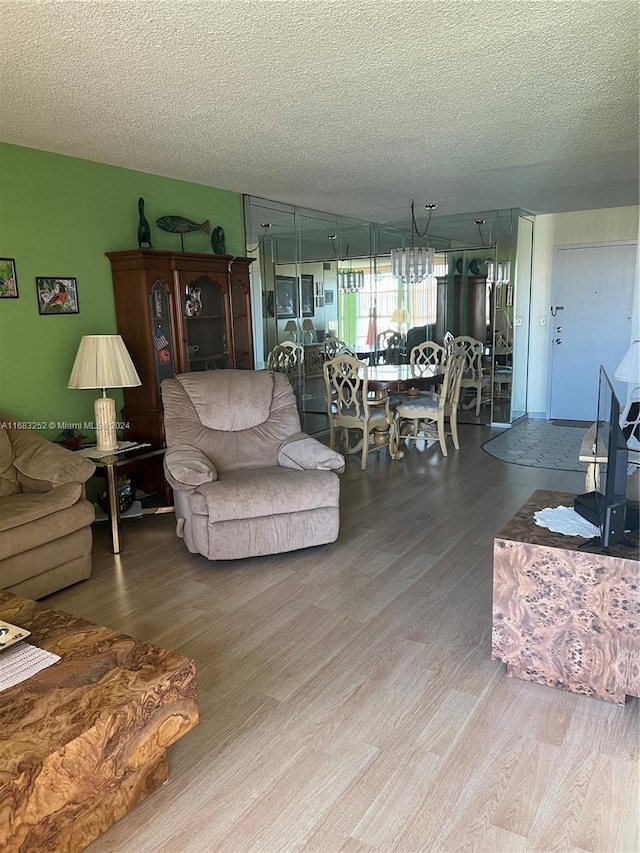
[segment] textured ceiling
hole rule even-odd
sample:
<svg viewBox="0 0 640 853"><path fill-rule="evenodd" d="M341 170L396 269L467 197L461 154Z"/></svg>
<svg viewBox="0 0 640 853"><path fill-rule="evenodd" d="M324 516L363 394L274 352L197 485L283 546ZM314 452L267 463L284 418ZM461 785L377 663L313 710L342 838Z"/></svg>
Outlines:
<svg viewBox="0 0 640 853"><path fill-rule="evenodd" d="M633 0L514 0L503 2L452 0L267 0L114 2L110 0L0 0L0 140L247 193L319 210L383 222L406 220L411 200L439 203L437 215L515 207L538 213L638 204L638 4Z"/></svg>

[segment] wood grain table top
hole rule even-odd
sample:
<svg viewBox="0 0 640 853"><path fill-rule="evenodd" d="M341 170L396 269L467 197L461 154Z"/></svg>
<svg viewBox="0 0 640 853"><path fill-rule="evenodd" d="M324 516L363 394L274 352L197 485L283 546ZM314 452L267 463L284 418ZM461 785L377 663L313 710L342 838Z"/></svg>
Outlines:
<svg viewBox="0 0 640 853"><path fill-rule="evenodd" d="M98 722L139 700L146 693L157 693L172 688L182 696L185 709L174 709L183 719L175 722L176 737L168 740L166 747L197 722L197 710L195 690L195 663L189 659L27 599L0 591L0 618L30 630L29 643L61 656L61 660L19 684L0 692L0 723L2 727L0 746L0 770L5 778L17 771L17 763L40 760L84 733Z"/></svg>
<svg viewBox="0 0 640 853"><path fill-rule="evenodd" d="M538 526L535 522L534 513L548 507L568 506L573 507L576 494L544 490L537 490L502 529L497 538L537 545L572 550L579 550L585 553L598 554L638 561L640 558L637 546L637 530L635 534L634 546L617 545L604 550L599 544L586 544L590 541L578 536L570 536L560 533L553 532L546 528Z"/></svg>

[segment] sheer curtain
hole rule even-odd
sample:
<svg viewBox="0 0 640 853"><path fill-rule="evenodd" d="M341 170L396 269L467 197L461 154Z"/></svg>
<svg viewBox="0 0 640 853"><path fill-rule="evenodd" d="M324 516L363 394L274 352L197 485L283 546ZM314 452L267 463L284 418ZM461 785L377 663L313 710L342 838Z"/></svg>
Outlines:
<svg viewBox="0 0 640 853"><path fill-rule="evenodd" d="M360 263L353 261L351 267L364 273L364 287L358 293L340 293L340 303L338 336L348 344L358 350L364 350L376 344L377 336L380 332L398 327L391 319L396 308L405 308L407 312L407 326L435 325L437 314L437 276L446 275L447 267L444 257L436 255L435 276L409 286L392 276L389 257L377 258L378 273L371 273L368 259L361 259Z"/></svg>

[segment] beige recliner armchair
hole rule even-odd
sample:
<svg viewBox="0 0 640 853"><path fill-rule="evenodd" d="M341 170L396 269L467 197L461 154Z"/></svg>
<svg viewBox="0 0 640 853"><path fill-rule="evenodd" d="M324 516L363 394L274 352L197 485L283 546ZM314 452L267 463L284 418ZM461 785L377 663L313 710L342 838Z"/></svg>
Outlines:
<svg viewBox="0 0 640 853"><path fill-rule="evenodd" d="M300 431L300 421L292 388L285 374L269 371L220 370L185 374L162 381L166 441L165 474L174 491L177 530L190 552L202 554L212 560L235 559L283 552L334 542L339 534L339 472L344 470L344 457Z"/></svg>
<svg viewBox="0 0 640 853"><path fill-rule="evenodd" d="M6 428L14 421L0 414L0 588L35 600L88 577L91 573L92 525L95 515L93 504L86 499L84 484L95 471L95 465L83 456L58 445L27 429Z"/></svg>

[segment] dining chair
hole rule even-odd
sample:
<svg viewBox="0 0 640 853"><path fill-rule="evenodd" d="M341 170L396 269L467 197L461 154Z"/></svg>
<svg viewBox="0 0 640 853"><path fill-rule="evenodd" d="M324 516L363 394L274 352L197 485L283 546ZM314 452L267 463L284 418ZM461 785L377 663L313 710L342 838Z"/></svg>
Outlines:
<svg viewBox="0 0 640 853"><path fill-rule="evenodd" d="M447 457L446 435L446 422L449 421L450 431L455 449L459 450L459 443L457 427L457 415L461 384L465 366L465 358L463 352L459 351L453 353L447 360L440 394L435 399L421 398L404 402L397 406L394 418L394 433L399 443L403 439L434 438L438 439L443 456Z"/></svg>
<svg viewBox="0 0 640 853"><path fill-rule="evenodd" d="M389 329L378 334L377 339L377 348L384 363L391 364L398 364L402 363L403 352L402 341L402 335L396 330Z"/></svg>
<svg viewBox="0 0 640 853"><path fill-rule="evenodd" d="M301 388L302 374L304 371L304 348L299 344L288 341L284 341L277 345L268 353L266 361L267 369L276 372L285 374L289 380L292 388L297 396Z"/></svg>
<svg viewBox="0 0 640 853"><path fill-rule="evenodd" d="M410 365L412 375L418 377L426 374L435 367L445 367L448 354L446 348L433 341L426 341L413 347L410 353ZM432 397L439 392L440 386L436 386L421 394L423 396L428 396Z"/></svg>
<svg viewBox="0 0 640 853"><path fill-rule="evenodd" d="M380 399L371 399L369 396L367 364L346 353L339 353L335 358L325 361L323 365L330 433L330 448L335 449L337 429L341 429L344 450L344 454L352 454L362 450L361 463L361 470L365 470L369 451L392 446L394 420L388 395ZM353 430L361 433L361 439L353 447L350 443L350 432Z"/></svg>
<svg viewBox="0 0 640 853"><path fill-rule="evenodd" d="M443 344L449 354L451 353L452 343L454 339L454 335L450 332L446 331L443 337Z"/></svg>
<svg viewBox="0 0 640 853"><path fill-rule="evenodd" d="M483 374L482 367L482 358L484 345L481 341L470 336L456 336L451 343L451 353L458 351L463 353L465 361L464 371L461 383L461 392L464 397L468 388L474 392L474 397L462 408L469 409L475 405L475 415L479 416L481 403L488 402L488 396L483 400L483 389L489 389L490 377Z"/></svg>
<svg viewBox="0 0 640 853"><path fill-rule="evenodd" d="M326 359L332 359L340 352L341 348L346 347L346 343L333 335L331 335L326 337L323 346L323 357Z"/></svg>
<svg viewBox="0 0 640 853"><path fill-rule="evenodd" d="M288 374L296 373L298 365L304 362L304 350L301 345L288 341L284 341L273 348L267 355L267 369Z"/></svg>

